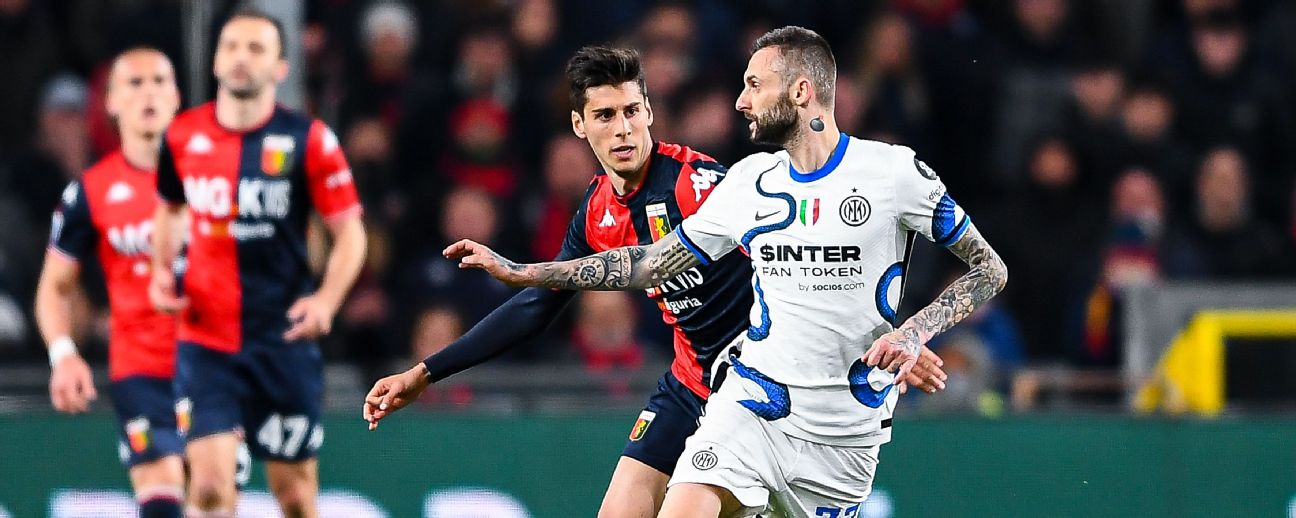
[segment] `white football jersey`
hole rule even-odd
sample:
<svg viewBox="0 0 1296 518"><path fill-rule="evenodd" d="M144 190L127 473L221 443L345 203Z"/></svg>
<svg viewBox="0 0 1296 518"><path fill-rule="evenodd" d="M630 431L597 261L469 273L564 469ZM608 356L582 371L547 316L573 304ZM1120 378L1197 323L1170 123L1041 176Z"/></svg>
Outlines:
<svg viewBox="0 0 1296 518"><path fill-rule="evenodd" d="M906 147L843 136L825 166L807 174L795 170L787 152L753 154L730 169L727 181L716 187L707 203L679 226L678 233L684 244L706 264L739 247L752 258L754 300L748 332L739 338L741 352L723 384L737 383L743 390L721 390L713 397L738 397L740 404L790 435L814 442L847 446L867 446L890 441L890 420L898 393L892 386L895 375L863 364L860 358L876 338L893 329L914 233L947 247L959 239L971 222L949 195L940 179Z"/></svg>

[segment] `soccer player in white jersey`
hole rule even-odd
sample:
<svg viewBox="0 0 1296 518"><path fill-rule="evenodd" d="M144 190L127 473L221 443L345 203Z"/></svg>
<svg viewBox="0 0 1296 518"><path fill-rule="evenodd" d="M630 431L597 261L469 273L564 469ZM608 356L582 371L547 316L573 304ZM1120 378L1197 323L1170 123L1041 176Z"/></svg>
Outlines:
<svg viewBox="0 0 1296 518"><path fill-rule="evenodd" d="M839 132L832 113L836 64L829 46L817 33L800 27L783 27L756 40L736 106L749 120L752 140L781 146L782 152L754 154L731 167L728 180L715 188L710 200L673 233L649 246L621 248L570 261L518 266L477 243L462 241L446 249L447 256L461 258L461 267L483 268L507 284L568 289L622 290L652 287L697 264L707 264L738 248L752 257L754 301L749 330L732 344L727 377L708 402L698 431L689 439L672 480L660 516L750 516L764 512L787 517L854 518L871 490L880 445L889 441L897 391L892 388L918 362L921 345L968 316L1005 286L1006 267L932 171L909 148L853 138ZM895 321L909 254L916 233L947 248L970 266L970 271L947 287L934 301L902 324Z"/></svg>

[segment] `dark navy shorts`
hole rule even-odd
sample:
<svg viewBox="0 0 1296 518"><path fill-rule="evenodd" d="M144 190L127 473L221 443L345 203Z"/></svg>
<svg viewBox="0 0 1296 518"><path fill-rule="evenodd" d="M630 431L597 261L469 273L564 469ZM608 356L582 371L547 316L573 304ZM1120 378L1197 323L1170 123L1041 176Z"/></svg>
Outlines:
<svg viewBox="0 0 1296 518"><path fill-rule="evenodd" d="M320 420L322 400L322 359L318 344L304 343L245 344L239 352L233 354L221 352L182 340L178 345L175 383L177 414L181 422L180 432L186 441L218 433L234 431L243 435L254 458L297 461L313 458L324 440Z"/></svg>
<svg viewBox="0 0 1296 518"><path fill-rule="evenodd" d="M678 459L684 449L686 439L697 430L705 401L681 383L671 372L666 372L658 382L658 389L649 399L647 404L632 428L622 455L642 462L667 475L672 474Z"/></svg>
<svg viewBox="0 0 1296 518"><path fill-rule="evenodd" d="M113 406L119 422L119 456L123 464L129 468L141 463L149 462L171 455L181 455L183 451L183 442L177 432L177 422L174 404L172 379L141 376L131 376L111 383L109 390Z"/></svg>

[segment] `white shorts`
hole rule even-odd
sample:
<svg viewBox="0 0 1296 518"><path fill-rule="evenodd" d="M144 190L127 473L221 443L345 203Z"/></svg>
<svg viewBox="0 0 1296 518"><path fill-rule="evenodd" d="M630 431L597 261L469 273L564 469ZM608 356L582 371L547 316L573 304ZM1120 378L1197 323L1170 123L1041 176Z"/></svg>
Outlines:
<svg viewBox="0 0 1296 518"><path fill-rule="evenodd" d="M870 493L878 459L879 446L845 447L813 443L787 435L729 398L713 398L707 405L698 430L688 440L669 484L696 483L722 487L732 492L745 509L738 516L748 517L761 513L788 518L855 518Z"/></svg>

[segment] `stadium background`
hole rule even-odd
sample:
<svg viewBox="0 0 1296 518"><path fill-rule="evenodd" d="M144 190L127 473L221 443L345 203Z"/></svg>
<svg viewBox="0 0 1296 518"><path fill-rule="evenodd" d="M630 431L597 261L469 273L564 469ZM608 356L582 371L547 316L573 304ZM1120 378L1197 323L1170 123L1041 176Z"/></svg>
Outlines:
<svg viewBox="0 0 1296 518"><path fill-rule="evenodd" d="M372 381L442 347L511 293L479 272L459 272L436 253L452 238L473 237L515 258L546 259L556 252L566 223L597 165L587 145L570 134L561 65L579 45L608 41L635 46L643 53L657 139L685 143L730 164L753 150L733 105L750 42L769 27L799 23L827 36L839 59L837 118L854 135L910 145L937 171L1009 265L1012 281L995 303L933 345L946 357L951 386L943 395L903 397L895 442L885 448L875 496L860 516L1296 516L1296 313L1296 216L1296 3L1280 0L1061 0L723 1L478 0L470 1L263 0L257 3L287 20L293 73L280 97L330 122L342 138L367 210L372 254L327 342L329 430L322 456L326 516L592 516L636 412L670 357L669 336L641 295L585 295L544 338L430 389L422 402L369 434L359 418L359 399ZM186 106L209 100L212 33L234 2L194 0L0 0L0 285L0 516L114 516L130 505L105 399L88 418L55 416L44 393L48 372L30 310L51 211L63 186L116 142L101 107L106 66L115 52L136 44L157 45L175 60ZM962 267L937 248L916 251L903 314L931 297ZM104 295L90 271L75 338L95 366L103 367L106 326ZM258 476L241 515L256 516L267 502Z"/></svg>

